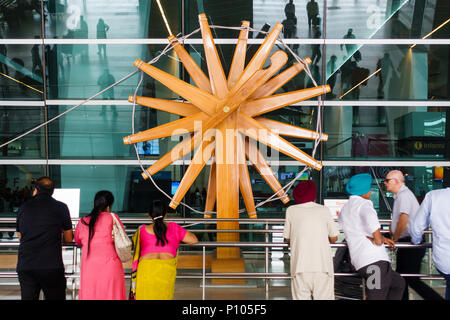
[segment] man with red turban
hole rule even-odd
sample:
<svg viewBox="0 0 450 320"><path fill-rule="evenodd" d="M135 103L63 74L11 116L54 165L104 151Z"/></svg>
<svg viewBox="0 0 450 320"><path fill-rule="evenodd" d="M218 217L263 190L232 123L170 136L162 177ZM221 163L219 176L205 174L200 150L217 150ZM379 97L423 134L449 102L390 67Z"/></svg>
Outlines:
<svg viewBox="0 0 450 320"><path fill-rule="evenodd" d="M338 226L334 221L328 208L322 205L315 203L316 199L316 184L311 180L303 180L293 189L293 197L297 204L288 207L286 213L285 224L283 236L287 241L291 249L291 286L292 296L294 300L334 300L334 273L332 255L330 244L336 242L339 234Z"/></svg>

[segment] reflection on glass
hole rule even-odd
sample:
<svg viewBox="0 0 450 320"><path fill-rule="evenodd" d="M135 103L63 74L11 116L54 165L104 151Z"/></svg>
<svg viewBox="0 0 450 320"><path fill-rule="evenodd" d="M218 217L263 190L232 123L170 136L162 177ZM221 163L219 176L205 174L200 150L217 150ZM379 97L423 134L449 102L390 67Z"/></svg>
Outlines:
<svg viewBox="0 0 450 320"><path fill-rule="evenodd" d="M18 106L8 107L2 106L0 109L0 144L6 143L19 135L40 124L43 118L43 107L32 107L28 106L22 107ZM2 148L0 157L17 158L33 158L33 159L45 157L44 136L44 127L29 134L24 137L13 142Z"/></svg>
<svg viewBox="0 0 450 320"><path fill-rule="evenodd" d="M401 0L380 0L376 1L366 0L352 2L344 0L336 0L334 1L328 1L327 12L327 38L349 38L344 36L351 27L354 31L354 36L358 39L365 39L380 38L384 39L399 38L421 39L436 28L448 18L448 5L445 0L429 1ZM432 38L446 38L450 29L446 26L434 34Z"/></svg>
<svg viewBox="0 0 450 320"><path fill-rule="evenodd" d="M49 95L50 99L63 99L68 98L81 99L90 97L136 70L133 64L137 58L148 61L159 55L165 45L105 45L100 48L96 45L80 44L70 45L50 45L46 47L48 60L47 66L48 70ZM128 100L129 95L133 95L140 78L138 73L100 95L96 99L123 99ZM160 85L147 75L144 75L144 80L141 88L147 96L162 98L178 98L171 91ZM178 61L175 57L175 52L170 51L153 65L177 77L179 70Z"/></svg>
<svg viewBox="0 0 450 320"><path fill-rule="evenodd" d="M39 100L43 99L43 74L42 51L42 46L37 44L33 45L12 45L0 44L0 97L4 99L23 100Z"/></svg>
<svg viewBox="0 0 450 320"><path fill-rule="evenodd" d="M305 38L314 38L314 28L323 29L323 19L324 0L279 0L275 1L253 0L235 0L227 1L226 7L222 2L208 1L197 1L189 0L187 7L188 34L198 28L198 14L205 12L211 25L234 27L240 26L243 20L250 21L250 25L253 29L266 31L278 22L284 25L282 37L286 39ZM235 38L233 31L221 29L213 29L213 36L220 38ZM248 38L257 38L257 32L251 32ZM201 37L198 34L194 37Z"/></svg>
<svg viewBox="0 0 450 320"><path fill-rule="evenodd" d="M137 155L133 145L124 145L123 138L131 135L132 121L132 105L88 105L78 107L52 123L49 128L49 157L55 159L79 158L98 159L136 159ZM161 125L178 118L165 112L155 110L142 106L136 105L134 121L135 127L135 132L143 131ZM151 140L146 144L137 144L138 152L142 159L152 160L156 159L170 151L172 147L179 142L180 135L155 140ZM73 106L49 106L49 115L50 119L62 113Z"/></svg>
<svg viewBox="0 0 450 320"><path fill-rule="evenodd" d="M41 1L0 1L0 35L8 39L26 38L30 39L36 36L41 37ZM44 16L47 21L47 15L44 10Z"/></svg>
<svg viewBox="0 0 450 320"><path fill-rule="evenodd" d="M47 11L46 36L50 38L87 39L101 39L148 38L166 38L169 36L165 27L163 19L157 5L156 1L143 1L139 0L125 1L111 0L113 1L75 0L68 1L50 0L45 2ZM165 14L173 32L177 34L181 31L179 27L181 19L180 14L180 0L167 0L161 2L164 9ZM102 51L104 46L100 46Z"/></svg>
<svg viewBox="0 0 450 320"><path fill-rule="evenodd" d="M31 182L33 178L35 179L45 175L45 167L37 165L22 165L18 166L12 165L2 165L0 173L0 213L2 213L2 217L15 217L19 208L26 200L30 198L32 193ZM15 227L14 223L11 227ZM6 231L3 236L7 234ZM11 233L9 237L12 237ZM0 236L2 236L1 231Z"/></svg>
<svg viewBox="0 0 450 320"><path fill-rule="evenodd" d="M412 47L401 45L355 45L357 50L352 56L346 55L356 49L346 49L345 46L327 45L327 65L326 76L327 82L333 88L332 93L328 94L327 98L337 100L358 100L373 99L396 100L409 100L448 99L449 93L443 80L448 78L448 68L439 67L447 64L449 47L437 45L431 46L418 46Z"/></svg>
<svg viewBox="0 0 450 320"><path fill-rule="evenodd" d="M381 106L362 106L358 107L326 107L324 113L324 131L329 135L329 139L324 146L324 159L340 159L344 158L359 159L395 159L424 160L450 159L450 155L446 143L449 133L446 125L450 120L448 112L436 111L426 107L395 107L389 108Z"/></svg>

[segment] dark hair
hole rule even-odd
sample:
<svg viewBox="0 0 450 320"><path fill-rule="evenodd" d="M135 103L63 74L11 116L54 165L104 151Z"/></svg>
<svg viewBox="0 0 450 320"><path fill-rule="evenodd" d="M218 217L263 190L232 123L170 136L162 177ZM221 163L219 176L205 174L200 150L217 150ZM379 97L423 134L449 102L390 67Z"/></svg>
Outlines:
<svg viewBox="0 0 450 320"><path fill-rule="evenodd" d="M166 207L164 203L160 200L154 200L151 205L149 211L149 215L153 220L154 226L153 230L157 239L156 245L159 245L160 242L163 247L168 241L166 237L167 227L164 222L164 218L166 214Z"/></svg>
<svg viewBox="0 0 450 320"><path fill-rule="evenodd" d="M41 177L38 179L33 183L33 187L37 190L38 193L43 193L47 194L52 195L54 191L54 183L52 179L48 177L44 176L45 177Z"/></svg>
<svg viewBox="0 0 450 320"><path fill-rule="evenodd" d="M88 224L84 219L81 219L82 223L89 226L88 250L88 255L90 250L90 242L95 232L94 226L98 218L100 213L104 211L107 207L111 207L114 202L114 197L111 191L103 190L96 193L94 200L94 207L91 212L87 217L91 218Z"/></svg>

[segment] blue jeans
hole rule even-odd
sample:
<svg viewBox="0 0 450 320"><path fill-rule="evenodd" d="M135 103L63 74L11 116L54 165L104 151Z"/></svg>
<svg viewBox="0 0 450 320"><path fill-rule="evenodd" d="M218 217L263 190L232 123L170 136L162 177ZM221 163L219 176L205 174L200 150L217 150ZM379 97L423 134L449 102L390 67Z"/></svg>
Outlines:
<svg viewBox="0 0 450 320"><path fill-rule="evenodd" d="M450 274L445 274L442 272L438 270L437 270L444 278L446 282L446 287L445 298L446 300L450 300Z"/></svg>

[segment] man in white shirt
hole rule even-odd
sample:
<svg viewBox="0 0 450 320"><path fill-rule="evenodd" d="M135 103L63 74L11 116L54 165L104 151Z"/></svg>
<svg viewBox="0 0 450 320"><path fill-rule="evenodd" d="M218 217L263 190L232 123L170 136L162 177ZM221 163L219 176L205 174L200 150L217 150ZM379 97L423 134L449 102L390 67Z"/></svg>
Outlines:
<svg viewBox="0 0 450 320"><path fill-rule="evenodd" d="M427 193L418 211L414 217L410 222L411 241L415 244L421 243L424 230L431 226L433 238L432 249L433 247L432 256L437 270L444 276L446 283L446 288L445 299L450 301L450 187L444 189L434 190Z"/></svg>
<svg viewBox="0 0 450 320"><path fill-rule="evenodd" d="M392 214L392 221L390 233L391 239L395 242L411 243L410 229L408 221L413 219L420 206L415 196L405 184L404 174L398 170L392 170L386 176L384 183L387 191L394 193L394 204ZM397 248L396 271L401 274L420 274L422 260L426 252L426 248ZM408 291L408 285L412 288L425 300L443 300L441 296L418 277L404 277L407 284L402 300L408 300L409 296Z"/></svg>
<svg viewBox="0 0 450 320"><path fill-rule="evenodd" d="M338 226L333 220L332 216L328 208L322 205L315 203L316 197L316 188L315 183L311 180L300 181L293 191L294 200L299 204L287 207L285 224L283 236L289 244L291 249L291 286L292 296L294 300L334 300L334 275L332 255L330 243L334 243L337 239L339 234Z"/></svg>
<svg viewBox="0 0 450 320"><path fill-rule="evenodd" d="M401 300L405 285L405 280L396 272L392 270L390 260L384 244L395 247L395 242L382 236L377 214L370 199L371 192L372 178L370 174L365 173L352 176L346 186L346 190L351 196L339 215L339 222L344 232L347 243L350 253L351 261L356 270L365 280L367 300Z"/></svg>

